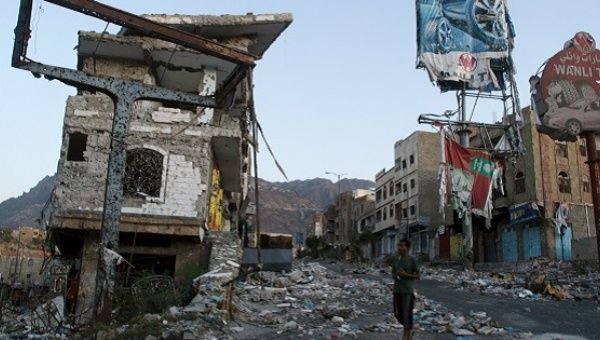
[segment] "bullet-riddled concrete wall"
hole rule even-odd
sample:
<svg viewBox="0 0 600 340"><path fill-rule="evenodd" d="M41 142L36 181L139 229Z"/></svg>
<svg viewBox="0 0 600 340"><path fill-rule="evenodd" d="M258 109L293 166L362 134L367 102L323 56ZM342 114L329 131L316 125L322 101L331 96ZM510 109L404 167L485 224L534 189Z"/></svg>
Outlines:
<svg viewBox="0 0 600 340"><path fill-rule="evenodd" d="M203 134L200 128L193 128L177 136L172 135L185 124L185 119L178 121L182 115L190 114L177 109L160 108L149 112L140 106L134 107L126 149L144 148L156 151L163 156L163 173L161 177L161 188L159 197L126 199L123 208L124 213L195 217L206 207L206 192L209 174L211 152L210 145L210 133ZM104 200L104 191L110 146L110 134L112 123L112 100L104 95L82 95L68 98L62 147L55 193L59 211L65 213L72 211L100 211ZM73 133L84 133L87 137L83 161L71 161L66 158Z"/></svg>
<svg viewBox="0 0 600 340"><path fill-rule="evenodd" d="M131 107L129 131L127 146L128 151L139 148L149 149L159 153L163 158L160 194L156 197L125 198L122 213L140 214L160 216L173 216L205 218L206 214L212 154L210 142L214 135L241 138L241 128L228 116L221 117L222 124L218 127L191 122L198 117L198 113L179 108L165 107L159 103L148 101L138 101ZM112 100L104 94L83 93L68 99L65 114L63 141L57 175L55 205L57 209L57 215L66 214L73 211L101 211L104 198L104 189L111 141L112 119L114 108ZM83 69L89 71L95 70L99 74L141 81L147 84L154 84L155 80L146 65L120 61L101 59L94 64L86 58ZM83 160L69 160L68 156L71 139L74 133L81 133L87 136ZM215 77L206 79L216 81Z"/></svg>

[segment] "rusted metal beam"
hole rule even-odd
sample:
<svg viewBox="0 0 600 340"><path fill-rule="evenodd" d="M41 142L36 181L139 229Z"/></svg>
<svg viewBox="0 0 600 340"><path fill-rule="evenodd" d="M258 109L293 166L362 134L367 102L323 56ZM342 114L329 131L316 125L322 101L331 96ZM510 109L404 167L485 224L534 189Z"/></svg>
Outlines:
<svg viewBox="0 0 600 340"><path fill-rule="evenodd" d="M154 22L150 20L127 12L95 1L85 0L44 0L46 1L109 22L116 24L120 26L138 30L144 35L175 43L237 64L249 66L255 66L255 61L260 58L247 52L241 51L191 33L165 25Z"/></svg>
<svg viewBox="0 0 600 340"><path fill-rule="evenodd" d="M33 0L21 0L20 4L19 13L17 20L17 25L14 30L15 36L15 40L13 48L13 52L11 65L14 67L18 67L22 61L22 57L26 56L27 47L31 32L30 28L30 24L32 9L32 4Z"/></svg>
<svg viewBox="0 0 600 340"><path fill-rule="evenodd" d="M136 81L127 80L106 76L93 76L81 71L55 66L47 65L35 62L27 62L21 64L18 68L32 72L37 77L43 75L46 79L53 80L55 79L69 85L81 88L87 88L102 91L111 96L118 93L128 93L128 96L134 96L135 100L146 99L150 99L160 101L164 103L180 103L196 105L206 107L217 108L216 100L210 96L202 96L181 91L173 90L157 86L149 85Z"/></svg>

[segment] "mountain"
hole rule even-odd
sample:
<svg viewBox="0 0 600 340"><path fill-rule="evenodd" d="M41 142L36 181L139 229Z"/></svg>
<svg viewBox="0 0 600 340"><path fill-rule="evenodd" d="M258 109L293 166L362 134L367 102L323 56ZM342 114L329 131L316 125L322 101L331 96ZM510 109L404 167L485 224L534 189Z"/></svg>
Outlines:
<svg viewBox="0 0 600 340"><path fill-rule="evenodd" d="M306 235L307 229L313 221L314 214L319 211L323 211L328 205L333 204L338 192L338 185L327 179L317 178L306 180L296 180L289 182L270 182L259 179L260 222L262 231L292 234L299 231ZM341 192L357 189L366 189L374 187L375 183L367 180L355 179L343 179L340 183ZM254 181L250 180L251 200L254 201Z"/></svg>
<svg viewBox="0 0 600 340"><path fill-rule="evenodd" d="M259 178L260 222L262 231L286 233L302 232L306 234L308 226L312 223L315 212L322 211L329 205L334 203L338 190L338 185L328 179L317 178L306 180L296 180L289 182L269 182ZM28 192L16 198L12 198L0 203L0 227L16 228L22 226L38 226L37 220L40 216L41 210L50 196L54 181L54 176L47 176ZM358 189L366 189L371 188L375 185L372 181L357 179L342 179L339 184L339 189L343 192ZM252 202L254 199L254 180L250 180L250 195Z"/></svg>
<svg viewBox="0 0 600 340"><path fill-rule="evenodd" d="M338 193L338 189L343 192L359 189L367 189L375 187L375 183L371 181L359 179L342 179L339 184L339 189L338 184L333 182L328 179L318 178L306 180L296 180L289 182L275 182L273 185L286 189L296 193L301 197L309 200L313 202L321 209L325 209L328 205L333 204Z"/></svg>
<svg viewBox="0 0 600 340"><path fill-rule="evenodd" d="M25 193L16 198L11 198L0 203L0 228L17 228L23 226L37 227L40 225L36 220L40 218L41 211L49 198L54 184L54 176L47 176L35 186Z"/></svg>

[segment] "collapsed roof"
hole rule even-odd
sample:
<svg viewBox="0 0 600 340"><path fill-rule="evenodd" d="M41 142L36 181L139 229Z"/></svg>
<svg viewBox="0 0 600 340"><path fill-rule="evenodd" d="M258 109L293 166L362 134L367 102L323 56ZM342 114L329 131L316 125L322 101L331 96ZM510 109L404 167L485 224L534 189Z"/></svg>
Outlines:
<svg viewBox="0 0 600 340"><path fill-rule="evenodd" d="M138 61L150 64L155 74L161 74L159 86L190 92L197 92L202 70L208 67L217 69L217 87L221 86L236 67L235 63L161 40L145 37L135 30L127 28L123 28L116 34L79 31L79 42L77 47L80 67L83 59L91 56ZM143 15L144 18L201 36L207 39L212 39L236 49L242 50L260 58L277 38L292 22L292 14L269 14L223 15L219 16L207 15L169 15L161 14Z"/></svg>

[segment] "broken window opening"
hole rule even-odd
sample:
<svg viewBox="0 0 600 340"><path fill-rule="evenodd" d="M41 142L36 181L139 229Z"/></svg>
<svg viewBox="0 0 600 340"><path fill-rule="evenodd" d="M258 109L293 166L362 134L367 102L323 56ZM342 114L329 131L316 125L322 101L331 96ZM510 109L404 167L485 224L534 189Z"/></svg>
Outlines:
<svg viewBox="0 0 600 340"><path fill-rule="evenodd" d="M558 176L559 182L559 192L562 193L571 193L571 186L570 179L567 173L563 172L560 172Z"/></svg>
<svg viewBox="0 0 600 340"><path fill-rule="evenodd" d="M123 190L124 196L129 197L160 197L161 185L162 185L163 155L157 151L144 148L128 150L126 160L126 165Z"/></svg>
<svg viewBox="0 0 600 340"><path fill-rule="evenodd" d="M590 182L588 177L586 176L584 176L583 179L583 191L587 193L591 192L590 191Z"/></svg>
<svg viewBox="0 0 600 340"><path fill-rule="evenodd" d="M525 178L523 172L517 172L517 175L516 173L514 181L515 185L515 193L518 194L526 192Z"/></svg>
<svg viewBox="0 0 600 340"><path fill-rule="evenodd" d="M586 144L585 139L580 139L579 142L579 147L580 155L584 157L587 157L587 148Z"/></svg>
<svg viewBox="0 0 600 340"><path fill-rule="evenodd" d="M67 154L67 161L71 161L80 162L85 161L84 153L86 149L87 145L87 135L79 132L69 133L68 149Z"/></svg>
<svg viewBox="0 0 600 340"><path fill-rule="evenodd" d="M556 142L558 155L565 158L568 158L568 146L566 142L560 142L558 141Z"/></svg>
<svg viewBox="0 0 600 340"><path fill-rule="evenodd" d="M401 191L402 186L402 182L397 182L395 185L395 191L396 193L400 193Z"/></svg>

